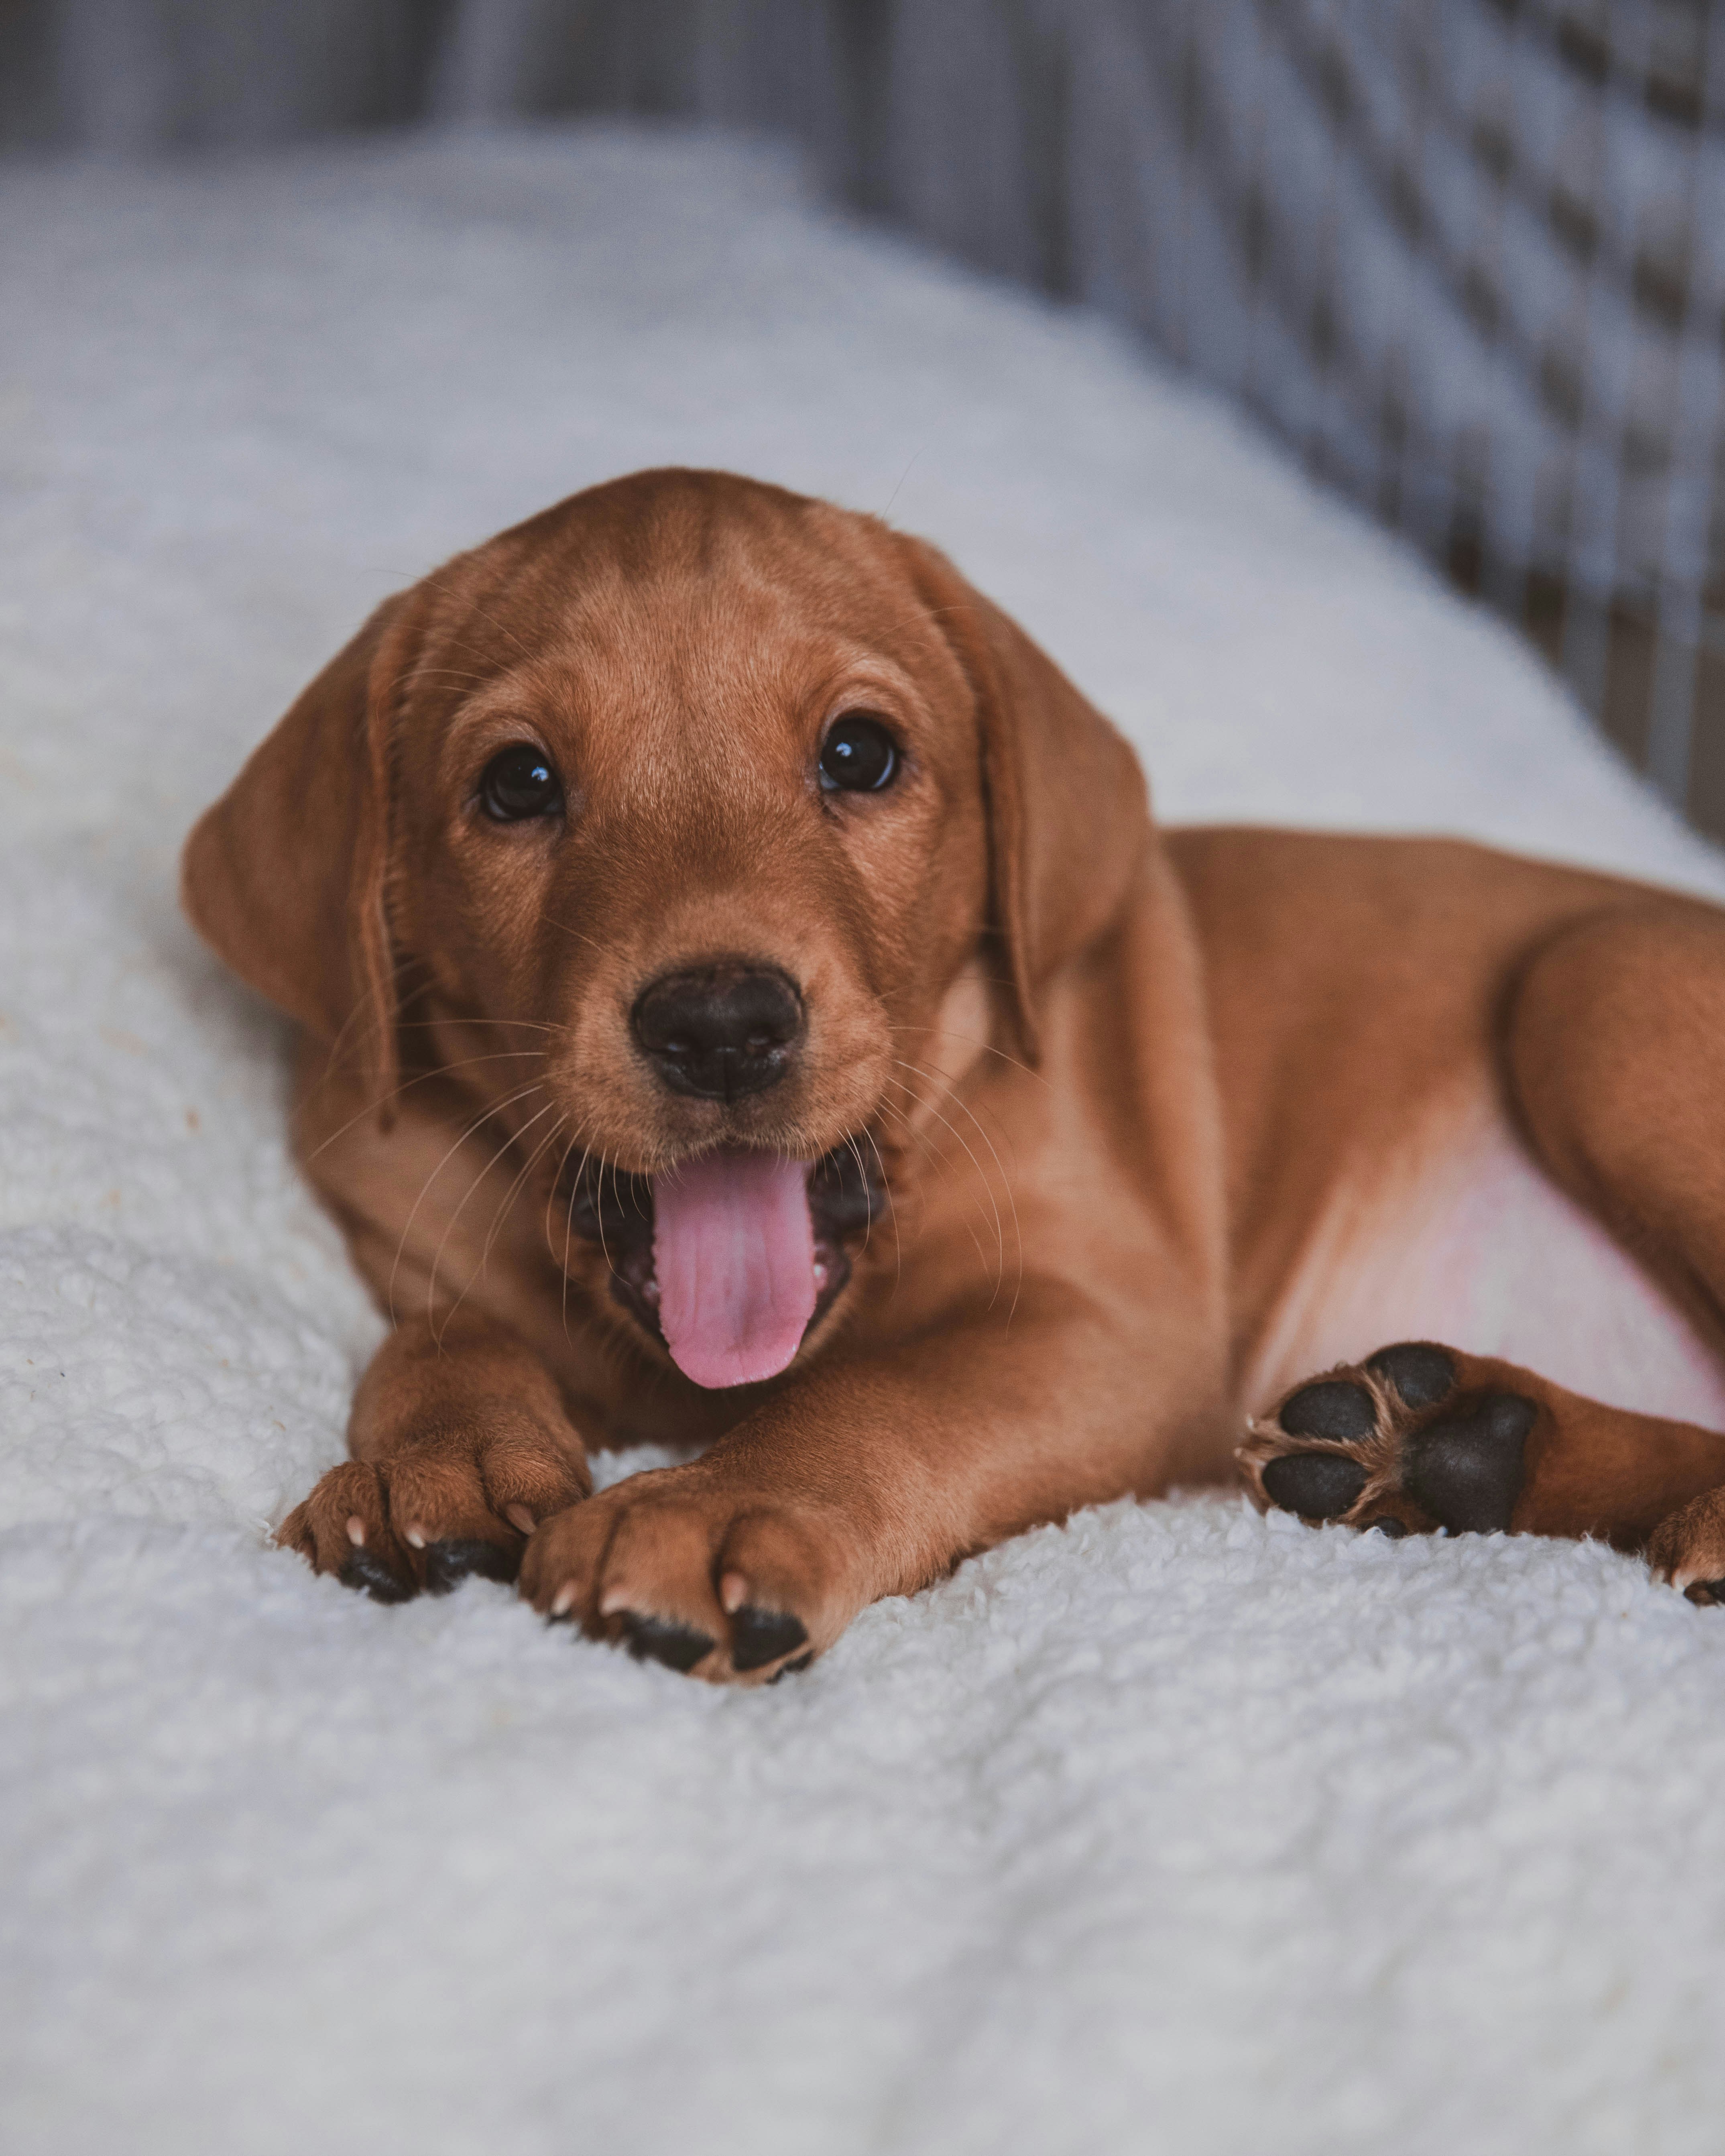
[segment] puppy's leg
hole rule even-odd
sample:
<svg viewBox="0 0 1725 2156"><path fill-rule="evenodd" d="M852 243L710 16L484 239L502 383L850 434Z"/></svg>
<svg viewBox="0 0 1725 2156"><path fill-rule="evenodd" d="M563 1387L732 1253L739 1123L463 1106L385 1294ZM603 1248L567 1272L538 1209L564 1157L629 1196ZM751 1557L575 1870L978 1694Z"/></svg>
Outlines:
<svg viewBox="0 0 1725 2156"><path fill-rule="evenodd" d="M805 1666L872 1600L926 1586L967 1556L1037 1522L1061 1518L1081 1505L1216 1476L1225 1458L1222 1331L1171 1287L1168 1304L1123 1330L1076 1290L1026 1288L1009 1322L1005 1308L946 1319L886 1358L833 1357L757 1409L694 1463L634 1476L539 1528L523 1561L520 1589L542 1613L712 1681L761 1683Z"/></svg>
<svg viewBox="0 0 1725 2156"><path fill-rule="evenodd" d="M1534 957L1506 1011L1505 1062L1510 1098L1533 1151L1555 1181L1596 1215L1685 1305L1716 1348L1725 1347L1725 915L1697 904L1652 899L1572 926Z"/></svg>
<svg viewBox="0 0 1725 2156"><path fill-rule="evenodd" d="M1259 1505L1399 1536L1412 1532L1516 1532L1568 1537L1595 1535L1625 1549L1647 1549L1657 1568L1697 1599L1725 1599L1725 1437L1690 1425L1627 1413L1579 1396L1515 1365L1427 1342L1401 1342L1294 1388L1270 1416L1255 1421L1239 1456L1249 1491Z"/></svg>
<svg viewBox="0 0 1725 2156"><path fill-rule="evenodd" d="M1654 898L1569 929L1539 954L1519 986L1509 1010L1505 1045L1511 1091L1533 1148L1555 1179L1598 1216L1689 1310L1702 1334L1725 1353L1725 914L1701 904ZM1725 1574L1725 1500L1695 1498L1662 1524L1649 1545L1655 1565L1699 1599ZM1639 1475L1637 1439L1625 1430L1625 1479Z"/></svg>
<svg viewBox="0 0 1725 2156"><path fill-rule="evenodd" d="M1393 1532L1436 1527L1599 1535L1625 1548L1645 1548L1657 1569L1700 1601L1725 1595L1725 1437L1585 1400L1527 1371L1425 1343L1404 1343L1296 1389L1254 1432L1240 1460L1259 1502ZM1512 1105L1532 1149L1555 1180L1595 1215L1686 1306L1704 1337L1725 1343L1725 917L1697 904L1651 898L1571 926L1534 957L1505 1012L1505 1074Z"/></svg>
<svg viewBox="0 0 1725 2156"><path fill-rule="evenodd" d="M558 1388L533 1353L493 1319L462 1314L442 1329L424 1318L397 1329L380 1348L357 1394L349 1431L351 1460L330 1471L284 1522L275 1538L348 1584L388 1602L447 1591L470 1573L513 1580L528 1537L540 1521L563 1512L588 1494L592 1484L582 1442L566 1415Z"/></svg>

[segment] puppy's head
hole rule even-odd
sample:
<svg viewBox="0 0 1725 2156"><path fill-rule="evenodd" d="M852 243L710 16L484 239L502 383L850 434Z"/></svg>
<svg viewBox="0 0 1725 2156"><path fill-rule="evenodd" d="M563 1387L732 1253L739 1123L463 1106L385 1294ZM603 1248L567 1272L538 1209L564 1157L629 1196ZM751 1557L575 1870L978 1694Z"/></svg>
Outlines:
<svg viewBox="0 0 1725 2156"><path fill-rule="evenodd" d="M188 841L183 888L193 922L234 970L358 1064L387 1122L405 1058L442 1060L557 1192L623 1308L701 1385L748 1383L783 1369L850 1276L846 1242L866 1226L894 1133L896 1075L979 948L1001 1025L1033 1060L1046 982L1117 911L1147 828L1132 755L1041 653L931 548L832 506L725 475L664 470L597 487L499 536L387 603L303 696Z"/></svg>

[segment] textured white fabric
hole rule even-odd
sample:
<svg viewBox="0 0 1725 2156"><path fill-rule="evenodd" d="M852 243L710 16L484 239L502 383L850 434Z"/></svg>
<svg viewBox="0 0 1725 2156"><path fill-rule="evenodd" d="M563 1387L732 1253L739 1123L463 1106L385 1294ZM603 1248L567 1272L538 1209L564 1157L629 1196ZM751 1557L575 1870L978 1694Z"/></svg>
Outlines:
<svg viewBox="0 0 1725 2156"><path fill-rule="evenodd" d="M284 1150L285 1029L200 952L173 909L176 849L190 817L370 606L449 551L591 480L653 461L715 462L877 509L943 542L1133 732L1168 814L1455 829L1725 891L1719 862L1639 793L1510 639L1114 336L809 210L789 172L759 151L682 137L593 131L151 172L13 172L5 177L0 914L0 1329L5 1467L0 1496L1 2141L12 2156L375 2150L555 2152L1706 2152L1725 2121L1725 1613L1698 1613L1602 1549L1501 1538L1392 1543L1257 1518L1226 1499L1107 1507L971 1562L936 1591L873 1609L813 1673L765 1694L724 1695L544 1629L501 1587L382 1609L266 1546L266 1528L340 1453L347 1398L378 1326Z"/></svg>

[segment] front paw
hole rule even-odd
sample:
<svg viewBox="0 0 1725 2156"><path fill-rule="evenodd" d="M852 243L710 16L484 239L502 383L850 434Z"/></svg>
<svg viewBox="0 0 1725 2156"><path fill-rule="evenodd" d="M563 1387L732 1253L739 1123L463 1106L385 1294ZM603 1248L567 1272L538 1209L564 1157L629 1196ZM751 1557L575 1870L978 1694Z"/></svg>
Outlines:
<svg viewBox="0 0 1725 2156"><path fill-rule="evenodd" d="M846 1585L843 1537L826 1516L737 1486L703 1462L636 1475L573 1510L546 1521L531 1537L521 1566L520 1591L547 1619L578 1625L590 1636L626 1646L631 1654L712 1681L759 1684L803 1669L840 1634L856 1605Z"/></svg>
<svg viewBox="0 0 1725 2156"><path fill-rule="evenodd" d="M330 1471L276 1530L277 1544L298 1550L321 1573L332 1573L343 1584L387 1603L447 1593L472 1574L506 1582L516 1578L527 1540L538 1522L576 1505L588 1488L585 1465L547 1433L517 1427L446 1435L400 1447L379 1462L348 1461Z"/></svg>

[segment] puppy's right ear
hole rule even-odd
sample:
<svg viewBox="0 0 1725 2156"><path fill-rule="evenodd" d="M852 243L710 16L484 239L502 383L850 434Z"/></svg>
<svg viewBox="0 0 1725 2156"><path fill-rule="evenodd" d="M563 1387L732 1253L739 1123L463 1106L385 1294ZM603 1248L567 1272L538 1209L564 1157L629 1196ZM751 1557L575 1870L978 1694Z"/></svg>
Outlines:
<svg viewBox="0 0 1725 2156"><path fill-rule="evenodd" d="M1148 801L1142 768L1127 742L1015 623L968 583L947 558L925 541L893 535L932 619L963 669L977 702L989 842L992 924L1004 952L1019 1041L1027 1062L1040 1060L1042 998L1051 977L1117 916L1151 840Z"/></svg>
<svg viewBox="0 0 1725 2156"><path fill-rule="evenodd" d="M343 1045L380 1106L397 1081L396 998L385 893L388 857L391 732L400 687L417 634L417 609L408 593L388 600L302 694L189 835L182 861L182 903L203 938L241 978L323 1040Z"/></svg>

